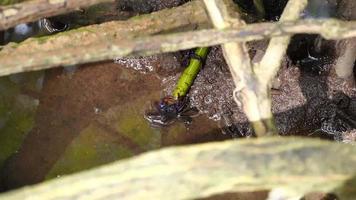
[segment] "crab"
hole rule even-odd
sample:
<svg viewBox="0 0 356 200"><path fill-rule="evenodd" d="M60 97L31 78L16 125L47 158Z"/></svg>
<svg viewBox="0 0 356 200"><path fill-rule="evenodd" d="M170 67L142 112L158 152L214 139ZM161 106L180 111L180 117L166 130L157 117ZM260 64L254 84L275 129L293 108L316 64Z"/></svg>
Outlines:
<svg viewBox="0 0 356 200"><path fill-rule="evenodd" d="M191 124L193 117L199 116L199 111L194 107L189 107L189 100L188 96L176 99L171 96L167 96L163 98L158 102L154 102L153 105L153 109L152 109L145 113L144 118L149 121L150 125L154 127L162 127L170 125L177 121L180 121L187 125Z"/></svg>

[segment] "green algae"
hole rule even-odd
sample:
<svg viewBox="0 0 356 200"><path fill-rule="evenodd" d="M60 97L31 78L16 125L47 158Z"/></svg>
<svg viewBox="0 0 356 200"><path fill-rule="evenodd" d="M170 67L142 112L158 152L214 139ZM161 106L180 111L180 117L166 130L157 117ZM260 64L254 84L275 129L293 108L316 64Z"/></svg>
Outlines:
<svg viewBox="0 0 356 200"><path fill-rule="evenodd" d="M159 130L152 129L142 115L142 111L144 108L144 100L148 96L143 96L136 101L128 102L127 104L114 107L108 110L104 115L108 124L105 123L106 129L94 122L84 129L79 135L67 148L65 152L46 176L46 179L50 179L58 177L62 175L77 172L121 159L130 157L138 153L137 151L141 152L159 148L161 144L161 138ZM126 144L128 140L131 145ZM131 149L133 145L136 149Z"/></svg>
<svg viewBox="0 0 356 200"><path fill-rule="evenodd" d="M133 154L130 150L122 146L113 140L108 133L102 130L94 125L91 125L84 130L83 130L77 138L71 143L62 156L56 163L49 173L47 174L46 179L51 179L60 176L64 174L68 174L84 170L96 166L100 165L105 164L114 160L119 159L126 158L132 156Z"/></svg>
<svg viewBox="0 0 356 200"><path fill-rule="evenodd" d="M142 149L149 150L159 148L161 144L160 141L160 137L157 137L159 134L157 130L151 128L147 122L143 117L143 114L138 112L135 108L131 107L127 107L127 109L122 111L115 128L116 128L117 132L122 134L132 139L135 144L139 145Z"/></svg>
<svg viewBox="0 0 356 200"><path fill-rule="evenodd" d="M6 160L8 158L19 149L25 137L34 125L36 111L39 101L33 97L21 93L23 90L32 91L37 91L42 88L38 88L38 80L43 75L40 71L34 73L21 74L4 77L0 77L0 148L0 168Z"/></svg>

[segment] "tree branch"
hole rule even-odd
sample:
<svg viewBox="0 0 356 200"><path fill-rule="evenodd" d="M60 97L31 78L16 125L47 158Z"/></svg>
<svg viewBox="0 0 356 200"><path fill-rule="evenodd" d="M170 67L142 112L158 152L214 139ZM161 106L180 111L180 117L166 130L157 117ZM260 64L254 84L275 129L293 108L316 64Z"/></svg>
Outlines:
<svg viewBox="0 0 356 200"><path fill-rule="evenodd" d="M271 83L273 79L276 75L280 67L281 63L286 51L290 41L291 36L284 36L282 37L273 37L270 41L267 49L260 63L254 69L256 73L262 80L259 81L265 81L266 85ZM301 12L305 7L308 1L304 0L300 1L294 0L290 0L287 4L281 16L280 21L281 22L296 21L299 17Z"/></svg>
<svg viewBox="0 0 356 200"><path fill-rule="evenodd" d="M0 52L0 75L4 75L21 72L44 69L62 65L70 65L105 60L130 55L134 53L144 51L147 53L154 51L156 43L150 43L150 39L142 38L144 36L175 31L188 30L192 30L198 27L205 27L209 25L207 16L203 4L198 1L194 1L175 8L163 10L152 14L135 17L127 21L117 21L109 22L98 25L93 25L61 33L55 35L29 39L19 44L12 43L4 47ZM160 48L169 51L162 42Z"/></svg>
<svg viewBox="0 0 356 200"><path fill-rule="evenodd" d="M192 30L198 23L202 26L207 26L208 19L201 4L197 2L193 4L188 4L182 9L177 8L170 10L173 13L167 19L167 14L161 13L167 11L161 11L154 15L148 15L142 16L138 19L132 19L125 22L111 22L100 25L94 25L70 31L56 35L31 39L19 44L10 44L4 47L0 54L0 76L21 72L45 69L63 65L70 65L112 59L119 57L134 55L150 55L158 53L175 51L193 48L201 46L207 46L216 45L228 42L249 41L264 39L269 37L289 35L299 33L321 34L328 39L334 39L356 37L356 22L346 22L332 19L322 20L302 20L294 22L264 23L252 24L244 26L237 30L234 28L230 28L222 30L202 30L173 34L139 37L130 37L137 34L146 35L177 29L179 27L184 27L191 26L185 30ZM166 20L161 23L153 19L161 18ZM126 29L130 25L134 25L133 29ZM116 38L111 37L116 33ZM197 11L196 16L193 10ZM108 34L99 34L104 32ZM107 49L113 49L111 52ZM102 41L110 41L106 43Z"/></svg>
<svg viewBox="0 0 356 200"><path fill-rule="evenodd" d="M268 130L260 130L256 125L262 118L260 115L258 104L258 100L255 92L257 84L256 85L257 81L252 70L252 63L249 57L245 43L227 42L222 45L222 49L224 54L225 59L228 65L233 78L234 83L237 88L241 88L241 94L242 107L250 122L251 122L256 134L261 135ZM230 0L204 0L208 12L212 22L215 28L222 30L229 28L234 24L234 29L240 29L243 27L244 23L239 16L235 16L233 19L230 10L234 3ZM235 97L235 101L239 106L240 101Z"/></svg>
<svg viewBox="0 0 356 200"><path fill-rule="evenodd" d="M95 4L106 2L111 2L115 0L33 0L31 1L26 1L22 3L0 7L0 31L7 29L21 23L25 23L35 21L44 18L57 15L66 13L84 7L88 7Z"/></svg>
<svg viewBox="0 0 356 200"><path fill-rule="evenodd" d="M275 74L279 68L280 64L290 40L290 35L277 38L272 38L263 59L260 64L253 66L244 43L237 43L229 42L222 45L225 59L228 64L233 77L236 88L234 92L235 100L239 105L239 98L242 102L242 107L253 127L256 135L261 136L276 133L277 130L273 121L273 115L271 109L271 98L269 92L270 87L269 86ZM235 25L234 28L241 29L243 24L237 15L234 20L227 10L233 6L233 2L230 0L204 0L207 9L214 26L218 29L225 29ZM292 21L298 19L300 13L307 4L307 0L290 0L287 4L280 21ZM259 66L263 66L261 71ZM232 24L231 22L235 20Z"/></svg>
<svg viewBox="0 0 356 200"><path fill-rule="evenodd" d="M169 148L144 154L89 171L83 172L8 193L1 194L0 199L10 200L15 199L110 199L195 199L207 197L215 194L252 191L277 189L287 195L279 199L286 199L293 197L299 197L316 189L321 192L332 192L337 194L341 200L353 200L352 194L356 193L356 176L354 167L356 163L356 149L351 145L346 145L313 139L294 138L288 137L286 138L266 138L238 140Z"/></svg>
<svg viewBox="0 0 356 200"><path fill-rule="evenodd" d="M271 84L277 73L280 67L281 63L289 44L291 36L284 36L280 37L273 37L270 41L266 51L261 61L254 65L254 72L257 78L257 89L255 92L258 102L259 112L261 117L260 120L264 122L267 132L264 134L268 134L268 130L271 129L270 133L275 133L276 130L273 118L272 109L272 102L270 92ZM281 22L294 21L299 19L300 14L304 9L309 1L305 0L289 0L281 16L280 20ZM246 101L249 103L248 98Z"/></svg>

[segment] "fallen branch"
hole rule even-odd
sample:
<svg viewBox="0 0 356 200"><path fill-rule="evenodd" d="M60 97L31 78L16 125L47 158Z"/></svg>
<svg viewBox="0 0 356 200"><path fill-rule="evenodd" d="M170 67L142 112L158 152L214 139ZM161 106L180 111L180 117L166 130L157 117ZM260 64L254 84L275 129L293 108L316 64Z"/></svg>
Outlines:
<svg viewBox="0 0 356 200"><path fill-rule="evenodd" d="M10 28L18 24L30 22L38 20L42 18L53 16L66 13L78 9L105 2L111 2L115 0L31 0L33 1L28 1L21 3L0 7L0 31Z"/></svg>
<svg viewBox="0 0 356 200"><path fill-rule="evenodd" d="M130 159L119 161L110 165L64 177L37 185L0 195L0 199L65 199L185 199L194 199L206 197L216 194L238 192L269 190L275 189L284 194L280 199L287 199L291 197L299 197L316 189L322 192L335 192L342 200L350 200L354 198L350 196L356 192L356 176L354 167L356 163L356 150L353 146L312 139L292 138L282 138L264 138L239 140L204 144L170 148L144 154Z"/></svg>
<svg viewBox="0 0 356 200"><path fill-rule="evenodd" d="M134 55L150 55L158 53L175 51L193 48L203 46L208 46L222 44L227 42L250 41L264 39L271 37L289 35L300 33L320 34L329 39L335 39L356 37L356 22L347 22L333 19L321 20L302 20L294 22L264 23L252 24L241 27L239 30L232 28L221 30L203 30L183 33L130 38L129 36L138 35L147 35L167 31L179 27L192 26L185 30L191 30L198 24L208 24L208 19L202 5L196 1L194 4L188 4L179 9L181 7L171 9L172 14L162 22L153 20L162 16L168 16L160 11L155 14L142 16L138 19L132 19L125 22L111 22L100 25L94 25L70 31L49 37L31 39L17 45L11 44L4 47L0 54L0 76L21 72L45 69L55 67L62 65L69 65L113 59L119 57ZM130 25L136 25L131 29L126 29ZM197 18L193 17L198 15L204 15ZM99 34L104 32L108 34ZM196 10L196 14L192 11ZM116 33L117 37L113 37Z"/></svg>
<svg viewBox="0 0 356 200"><path fill-rule="evenodd" d="M144 48L148 53L155 44L141 37L161 33L165 33L182 30L192 30L198 27L208 26L208 19L203 4L198 1L194 1L175 8L163 10L152 14L139 16L127 21L116 21L85 27L51 36L47 36L39 38L32 38L19 44L12 43L4 47L0 52L0 74L4 75L21 72L44 69L57 66L77 64L112 59L118 57L127 56Z"/></svg>

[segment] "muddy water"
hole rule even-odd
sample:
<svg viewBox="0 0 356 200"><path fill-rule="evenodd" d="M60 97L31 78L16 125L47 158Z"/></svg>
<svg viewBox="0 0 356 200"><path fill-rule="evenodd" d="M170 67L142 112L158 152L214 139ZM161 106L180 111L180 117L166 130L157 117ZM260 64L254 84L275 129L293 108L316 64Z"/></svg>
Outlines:
<svg viewBox="0 0 356 200"><path fill-rule="evenodd" d="M99 63L55 69L44 72L1 78L2 97L7 106L2 108L1 121L1 181L3 189L11 189L76 172L166 146L221 140L252 135L252 131L240 107L232 99L233 82L220 48L212 47L204 66L189 92L191 106L197 108L201 113L188 128L183 123L176 123L171 126L158 129L151 127L143 117L151 102L171 93L187 58L188 52L174 53L145 57L121 59ZM305 135L340 140L355 127L356 105L355 88L348 86L343 80L336 77L331 62L298 63L294 60L303 60L292 55L302 55L304 52L290 48L277 77L272 91L273 109L279 131L282 135ZM250 43L251 58L257 61L267 42ZM27 113L22 123L19 113Z"/></svg>
<svg viewBox="0 0 356 200"><path fill-rule="evenodd" d="M118 61L118 60L81 66L54 69L45 72L42 89L36 93L37 104L34 109L36 113L32 115L33 123L27 129L20 142L8 154L4 155L3 166L1 171L2 185L6 190L29 184L40 182L46 179L58 177L62 175L79 171L151 150L167 146L221 140L232 137L221 134L216 123L209 120L203 115L195 119L192 125L188 127L181 123L177 123L172 126L158 129L151 127L143 117L145 110L149 108L150 102L158 99L162 96L161 75L166 74L173 74L180 70L179 56L171 55L159 55L146 58L138 58ZM153 66L155 73L148 73L145 69L137 70L131 69L141 65L148 66ZM10 133L1 137L11 137Z"/></svg>
<svg viewBox="0 0 356 200"><path fill-rule="evenodd" d="M11 189L86 169L164 146L186 144L227 139L232 136L221 134L216 122L211 122L203 115L195 119L193 124L187 127L179 122L168 128L154 129L144 120L143 115L151 101L159 99L163 95L161 84L162 79L176 74L182 69L182 56L178 54L159 55L142 58L118 59L104 63L99 63L82 66L71 66L38 73L17 75L0 79L0 191ZM139 3L135 1L121 1L116 5L102 4L88 8L83 12L77 12L59 18L70 24L70 28L111 20L124 19L139 13L145 13L182 4L186 0L166 1L143 1ZM38 33L34 32L20 38L10 29L7 35L11 35L10 41L19 41ZM4 44L9 41L0 38L0 43Z"/></svg>
<svg viewBox="0 0 356 200"><path fill-rule="evenodd" d="M33 128L35 119L36 110L39 104L39 97L38 95L41 90L43 81L43 72L34 72L36 73L20 74L4 77L0 77L0 168L8 157L15 152L16 152L29 131Z"/></svg>
<svg viewBox="0 0 356 200"><path fill-rule="evenodd" d="M213 46L202 69L189 93L191 106L198 108L201 115L193 120L193 124L188 127L181 123L176 123L169 127L154 129L144 120L143 115L151 102L171 93L184 65L187 52L123 59L80 66L74 66L35 73L0 78L0 185L0 189L11 189L76 172L166 146L221 140L244 136L249 136L253 134L241 109L232 99L233 82L220 48ZM306 46L297 38L290 48L276 79L272 93L273 110L279 131L282 135L304 135L340 140L347 138L351 141L356 140L352 129L356 128L356 99L355 88L348 85L336 76L333 70L333 63L307 59ZM184 1L153 1L146 1L145 5L132 8L132 1L128 0L118 7L129 17L133 12L140 13L178 5ZM266 46L266 42L250 43L250 53L253 60L258 61ZM313 57L325 56L334 59L333 52L321 52ZM334 44L326 43L323 49L332 49Z"/></svg>
<svg viewBox="0 0 356 200"><path fill-rule="evenodd" d="M14 118L14 126L19 134L3 134L0 146L4 148L6 143L15 143L15 145L7 145L8 150L2 157L1 181L3 189L10 189L76 172L166 146L221 140L244 136L251 136L252 132L240 107L233 101L232 92L234 85L220 48L213 46L203 67L189 93L191 106L197 107L201 114L188 128L183 123L176 123L171 126L158 129L151 127L143 117L151 102L171 93L183 67L187 52L166 54L154 56L123 59L99 63L55 69L40 73L33 78L22 78L23 75L3 78L2 89L10 96L14 96L8 102L25 102L23 108L30 108L25 128L21 128L18 118ZM332 70L332 64L313 63L317 70L310 70L310 67L293 63L293 48L289 53L291 58L286 57L272 90L273 110L280 133L284 135L306 135L334 139L341 138L345 130L349 131L355 128L354 117L356 113L355 89L344 84L342 80L337 78ZM251 44L251 57L258 61L258 51L264 51L265 42ZM16 85L14 91L8 91L9 82ZM3 124L1 128L11 127L10 123ZM24 86L29 87L28 79L32 89L20 89ZM27 97L16 101L16 96ZM10 105L7 109L14 107Z"/></svg>

